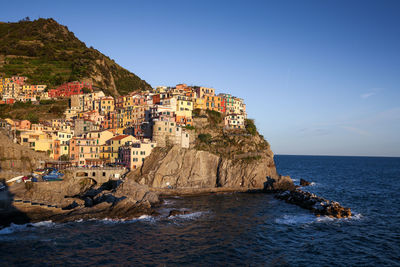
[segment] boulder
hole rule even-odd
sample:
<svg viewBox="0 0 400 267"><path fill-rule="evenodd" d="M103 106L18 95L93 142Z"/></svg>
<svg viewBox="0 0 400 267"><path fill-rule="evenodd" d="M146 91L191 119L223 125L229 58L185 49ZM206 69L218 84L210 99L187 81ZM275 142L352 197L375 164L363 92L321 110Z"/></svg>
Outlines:
<svg viewBox="0 0 400 267"><path fill-rule="evenodd" d="M285 191L280 193L275 196L276 198L284 200L288 203L294 204L299 206L305 209L311 210L316 216L324 215L337 218L347 218L352 216L350 208L346 208L342 206L337 202L328 200L311 193L297 189L290 191Z"/></svg>
<svg viewBox="0 0 400 267"><path fill-rule="evenodd" d="M169 213L168 217L167 215L168 218L174 216L181 215L190 214L190 212L185 210L171 210Z"/></svg>
<svg viewBox="0 0 400 267"><path fill-rule="evenodd" d="M301 178L300 181L300 186L308 186L312 183L306 180Z"/></svg>

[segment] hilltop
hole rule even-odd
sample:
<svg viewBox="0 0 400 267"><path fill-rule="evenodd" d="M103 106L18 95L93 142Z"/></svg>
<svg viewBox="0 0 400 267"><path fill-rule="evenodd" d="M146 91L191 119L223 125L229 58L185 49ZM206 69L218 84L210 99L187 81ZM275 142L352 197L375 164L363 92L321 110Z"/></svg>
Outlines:
<svg viewBox="0 0 400 267"><path fill-rule="evenodd" d="M56 86L69 81L79 80L92 82L94 86L101 88L105 93L114 96L126 94L135 90L144 90L152 88L148 83L129 71L120 66L111 59L92 47L88 48L85 43L79 40L67 27L60 24L52 18L46 19L41 18L33 21L23 20L14 23L0 23L0 75L7 76L18 75L28 77L31 84L46 84L51 87Z"/></svg>

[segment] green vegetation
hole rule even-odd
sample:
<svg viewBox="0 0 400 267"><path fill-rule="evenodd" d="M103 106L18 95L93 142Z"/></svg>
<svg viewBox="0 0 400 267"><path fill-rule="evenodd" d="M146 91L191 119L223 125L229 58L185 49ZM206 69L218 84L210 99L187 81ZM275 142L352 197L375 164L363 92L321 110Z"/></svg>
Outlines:
<svg viewBox="0 0 400 267"><path fill-rule="evenodd" d="M261 158L261 156L259 155L255 156L250 156L240 159L242 161L247 163L251 163L251 162L260 160Z"/></svg>
<svg viewBox="0 0 400 267"><path fill-rule="evenodd" d="M195 130L195 127L190 125L186 125L185 128L189 130Z"/></svg>
<svg viewBox="0 0 400 267"><path fill-rule="evenodd" d="M32 123L39 123L39 118L37 114L35 113L30 112L29 114L28 112L27 119L28 120Z"/></svg>
<svg viewBox="0 0 400 267"><path fill-rule="evenodd" d="M209 144L211 143L212 138L211 134L199 134L198 137L200 141L204 143Z"/></svg>
<svg viewBox="0 0 400 267"><path fill-rule="evenodd" d="M215 126L221 123L223 119L223 117L221 113L216 111L211 110L207 110L208 120L210 124L211 125Z"/></svg>
<svg viewBox="0 0 400 267"><path fill-rule="evenodd" d="M86 94L91 93L91 90L89 88L85 87L83 87L82 90L83 93Z"/></svg>
<svg viewBox="0 0 400 267"><path fill-rule="evenodd" d="M248 133L254 136L255 135L257 134L257 129L253 119L246 119L245 122L245 126Z"/></svg>
<svg viewBox="0 0 400 267"><path fill-rule="evenodd" d="M68 161L69 160L69 156L64 154L65 155L61 155L59 158L60 161Z"/></svg>
<svg viewBox="0 0 400 267"><path fill-rule="evenodd" d="M136 90L146 90L151 86L132 73L118 65L112 60L93 48L89 48L74 35L66 26L62 26L52 19L40 19L33 21L25 19L15 23L0 23L0 73L7 77L14 75L28 76L30 84L46 84L51 88L66 82L85 79L89 79L93 81L95 86L104 89L105 93L115 95L115 88L119 94L124 94ZM95 82L94 76L101 78L99 82ZM114 79L115 86L111 83Z"/></svg>
<svg viewBox="0 0 400 267"><path fill-rule="evenodd" d="M40 100L39 103L41 105L48 105L56 103L56 100Z"/></svg>
<svg viewBox="0 0 400 267"><path fill-rule="evenodd" d="M42 100L45 102L40 101L41 104L37 105L33 104L30 102L17 102L12 105L6 104L0 104L0 118L7 118L23 120L25 119L29 120L33 123L37 123L41 119L51 119L60 118L63 114L65 110L68 106L68 99L64 99L60 100Z"/></svg>

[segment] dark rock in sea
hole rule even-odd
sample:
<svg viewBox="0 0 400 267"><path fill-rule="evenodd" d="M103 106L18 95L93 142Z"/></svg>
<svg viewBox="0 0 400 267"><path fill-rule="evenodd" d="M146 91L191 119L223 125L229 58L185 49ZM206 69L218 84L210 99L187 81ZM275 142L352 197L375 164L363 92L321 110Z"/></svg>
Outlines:
<svg viewBox="0 0 400 267"><path fill-rule="evenodd" d="M170 217L180 215L190 214L190 212L185 210L171 210L169 213L168 217Z"/></svg>
<svg viewBox="0 0 400 267"><path fill-rule="evenodd" d="M279 192L288 190L289 191L295 190L296 188L292 180L289 176L285 176L279 175L276 179L269 177L265 178L268 180L264 183L264 191L267 192Z"/></svg>
<svg viewBox="0 0 400 267"><path fill-rule="evenodd" d="M337 202L328 200L311 193L297 189L292 191L285 191L280 193L275 196L276 198L284 200L288 203L294 204L306 209L310 210L318 216L323 215L338 218L347 218L352 216L350 208L346 208L342 206Z"/></svg>
<svg viewBox="0 0 400 267"><path fill-rule="evenodd" d="M308 181L301 178L300 181L300 186L308 186L312 183Z"/></svg>

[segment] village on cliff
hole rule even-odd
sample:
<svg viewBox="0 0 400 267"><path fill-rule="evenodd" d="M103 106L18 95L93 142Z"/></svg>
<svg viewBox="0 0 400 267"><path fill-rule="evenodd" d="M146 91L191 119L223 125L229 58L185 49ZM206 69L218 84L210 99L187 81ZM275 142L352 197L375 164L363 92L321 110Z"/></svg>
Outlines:
<svg viewBox="0 0 400 267"><path fill-rule="evenodd" d="M217 112L223 114L224 129L245 129L246 109L243 99L224 93L216 95L215 89L197 86L189 86L185 84L179 84L174 87L159 86L151 90L133 92L127 95L115 97L108 96L88 82L70 82L53 89L48 89L46 85L30 85L26 77L15 76L0 79L0 105L12 105L17 102L30 102L40 105L40 101L69 98L69 106L64 113L64 118L48 120L42 117L38 123L34 123L27 120L16 120L5 118L0 120L0 127L12 133L13 141L36 151L43 151L56 162L62 162L70 166L111 166L120 165L130 169L135 169L141 166L153 148L174 145L189 148L190 138L197 138L193 134L193 116L199 116L203 112Z"/></svg>

